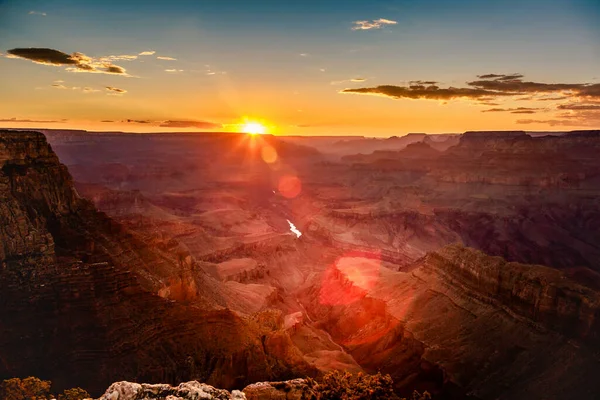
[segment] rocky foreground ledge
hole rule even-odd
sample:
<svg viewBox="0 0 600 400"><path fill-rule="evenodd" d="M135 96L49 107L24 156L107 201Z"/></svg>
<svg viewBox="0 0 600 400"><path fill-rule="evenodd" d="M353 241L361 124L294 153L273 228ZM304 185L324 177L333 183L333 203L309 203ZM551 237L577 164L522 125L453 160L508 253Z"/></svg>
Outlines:
<svg viewBox="0 0 600 400"><path fill-rule="evenodd" d="M256 383L248 386L241 391L237 390L229 391L215 388L209 385L195 381L186 382L174 387L167 384L142 384L124 381L113 383L98 400L144 400L148 399L183 400L217 399L222 400L282 400L287 399L291 400L310 399L316 398L311 384L302 378L283 382L266 382Z"/></svg>

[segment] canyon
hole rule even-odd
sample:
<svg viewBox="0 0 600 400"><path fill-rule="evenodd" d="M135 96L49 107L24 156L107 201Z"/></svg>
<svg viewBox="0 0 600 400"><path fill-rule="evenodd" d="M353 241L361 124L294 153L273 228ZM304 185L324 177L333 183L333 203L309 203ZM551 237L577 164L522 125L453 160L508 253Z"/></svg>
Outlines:
<svg viewBox="0 0 600 400"><path fill-rule="evenodd" d="M596 398L600 385L594 378L600 355L600 172L600 131L569 132L553 135L536 135L523 132L467 132L461 135L411 135L391 139L274 137L269 135L209 134L136 134L43 130L41 132L0 131L0 378L35 375L64 387L80 386L99 397L112 382L125 380L174 384L194 380L230 390L240 390L255 382L322 376L332 370L391 374L398 394L427 390L436 398L465 399ZM289 230L292 223L303 235Z"/></svg>

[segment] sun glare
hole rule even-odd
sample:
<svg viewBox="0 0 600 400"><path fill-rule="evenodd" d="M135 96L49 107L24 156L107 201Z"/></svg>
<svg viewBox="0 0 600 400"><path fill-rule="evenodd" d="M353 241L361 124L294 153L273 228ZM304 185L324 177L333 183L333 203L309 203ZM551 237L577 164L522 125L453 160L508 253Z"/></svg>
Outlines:
<svg viewBox="0 0 600 400"><path fill-rule="evenodd" d="M255 135L260 134L265 134L266 132L266 127L260 123L256 122L246 122L242 127L242 132L249 134Z"/></svg>

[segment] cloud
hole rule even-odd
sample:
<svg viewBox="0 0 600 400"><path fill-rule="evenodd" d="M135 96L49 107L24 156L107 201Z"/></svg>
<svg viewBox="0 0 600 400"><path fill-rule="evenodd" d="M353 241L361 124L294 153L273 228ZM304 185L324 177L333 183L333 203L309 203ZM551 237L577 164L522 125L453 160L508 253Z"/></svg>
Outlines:
<svg viewBox="0 0 600 400"><path fill-rule="evenodd" d="M357 77L359 78L354 78L342 80L332 81L329 83L332 85L338 85L346 83L359 83L367 81L367 78L363 78Z"/></svg>
<svg viewBox="0 0 600 400"><path fill-rule="evenodd" d="M397 21L380 18L380 19L370 21L366 20L356 21L353 22L354 26L353 25L352 30L363 30L380 29L388 25L396 25Z"/></svg>
<svg viewBox="0 0 600 400"><path fill-rule="evenodd" d="M0 119L0 122L4 122L23 123L63 123L67 121L66 119L58 120L37 120L25 119L9 118L7 119Z"/></svg>
<svg viewBox="0 0 600 400"><path fill-rule="evenodd" d="M565 91L582 90L585 84L547 83L533 82L520 79L502 80L495 79L493 80L482 80L467 82L468 85L474 87L504 93L510 93L514 95L519 95L531 93L544 93Z"/></svg>
<svg viewBox="0 0 600 400"><path fill-rule="evenodd" d="M427 86L438 85L439 82L435 81L429 81L417 80L415 81L411 81L408 83L412 86L413 85L423 85Z"/></svg>
<svg viewBox="0 0 600 400"><path fill-rule="evenodd" d="M517 124L543 124L551 126L597 126L597 123L589 122L585 121L565 120L556 119L546 120L524 119L520 120L516 120Z"/></svg>
<svg viewBox="0 0 600 400"><path fill-rule="evenodd" d="M217 129L222 128L222 125L220 124L204 121L188 121L168 120L163 122L159 125L160 127L179 128L190 128L211 129Z"/></svg>
<svg viewBox="0 0 600 400"><path fill-rule="evenodd" d="M122 94L127 93L127 90L114 87L110 86L108 86L104 88L113 94Z"/></svg>
<svg viewBox="0 0 600 400"><path fill-rule="evenodd" d="M173 61L177 60L178 59L170 57L162 56L157 56L156 58L160 60Z"/></svg>
<svg viewBox="0 0 600 400"><path fill-rule="evenodd" d="M150 56L155 54L157 52L155 51L144 51L139 53L139 56Z"/></svg>
<svg viewBox="0 0 600 400"><path fill-rule="evenodd" d="M486 110L482 110L482 112L508 112L516 114L532 114L536 112L545 109L537 108L517 107L519 108L494 108Z"/></svg>
<svg viewBox="0 0 600 400"><path fill-rule="evenodd" d="M28 60L42 65L65 66L67 71L74 72L102 73L129 76L126 72L125 68L113 64L109 60L95 59L79 52L68 54L58 50L47 48L15 48L8 50L7 58L19 58Z"/></svg>
<svg viewBox="0 0 600 400"><path fill-rule="evenodd" d="M6 51L13 58L23 58L41 64L59 65L77 65L79 62L70 55L57 50L46 48L17 48Z"/></svg>
<svg viewBox="0 0 600 400"><path fill-rule="evenodd" d="M100 90L89 87L83 87L76 86L70 87L63 85L64 81L62 80L56 80L58 81L54 81L54 83L50 86L56 89L67 90L65 89L72 90L80 90L84 93L95 93L100 92Z"/></svg>
<svg viewBox="0 0 600 400"><path fill-rule="evenodd" d="M138 55L112 55L100 58L101 61L132 61L138 59Z"/></svg>
<svg viewBox="0 0 600 400"><path fill-rule="evenodd" d="M28 15L34 15L45 16L43 17L47 16L47 13L43 12L33 11L29 11Z"/></svg>
<svg viewBox="0 0 600 400"><path fill-rule="evenodd" d="M154 122L150 120L136 120L129 119L120 122L132 123L145 124L150 124Z"/></svg>
<svg viewBox="0 0 600 400"><path fill-rule="evenodd" d="M494 74L478 75L479 80L468 82L466 87L454 87L442 88L434 81L410 81L409 86L400 86L388 85L342 90L340 93L366 94L387 96L396 99L419 99L448 100L462 98L493 100L502 97L528 96L527 100L535 100L535 97L528 97L534 95L546 95L556 93L573 98L600 98L600 84L578 83L546 83L531 81L524 81L522 74L510 74L506 75Z"/></svg>
<svg viewBox="0 0 600 400"><path fill-rule="evenodd" d="M500 81L502 81L520 79L524 77L522 74L486 74L482 75L478 75L477 77L481 79L492 79Z"/></svg>
<svg viewBox="0 0 600 400"><path fill-rule="evenodd" d="M456 88L452 87L444 89L434 85L429 86L421 85L413 85L409 87L386 85L368 88L344 89L339 93L352 94L362 94L377 95L399 99L405 98L412 99L448 100L462 98L470 98L475 99L496 94L490 90L471 88Z"/></svg>
<svg viewBox="0 0 600 400"><path fill-rule="evenodd" d="M596 97L600 98L600 84L595 84L591 85L587 85L583 88L581 89L579 93L581 96L588 97Z"/></svg>
<svg viewBox="0 0 600 400"><path fill-rule="evenodd" d="M559 105L557 108L561 110L575 110L579 111L594 110L600 110L600 104L566 104L564 105Z"/></svg>
<svg viewBox="0 0 600 400"><path fill-rule="evenodd" d="M537 101L559 101L569 99L569 97L567 96L560 96L556 97L546 97L536 98Z"/></svg>
<svg viewBox="0 0 600 400"><path fill-rule="evenodd" d="M165 72L172 73L182 72L185 70L181 69L165 69ZM212 72L213 73L209 72L208 75L213 75L216 73Z"/></svg>

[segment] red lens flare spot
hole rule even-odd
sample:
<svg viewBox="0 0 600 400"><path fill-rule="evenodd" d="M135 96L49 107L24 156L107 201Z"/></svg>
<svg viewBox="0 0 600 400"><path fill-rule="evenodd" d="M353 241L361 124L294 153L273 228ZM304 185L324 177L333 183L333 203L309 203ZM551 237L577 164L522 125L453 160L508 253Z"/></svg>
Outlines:
<svg viewBox="0 0 600 400"><path fill-rule="evenodd" d="M381 268L381 260L379 254L372 254L352 253L339 258L335 262L324 274L320 295L320 300L321 304L330 305L347 305L358 301L365 297L371 289L375 287L380 280Z"/></svg>
<svg viewBox="0 0 600 400"><path fill-rule="evenodd" d="M278 189L282 196L287 197L285 198L291 199L297 197L301 193L302 189L302 185L300 180L297 176L287 175L280 178L278 185Z"/></svg>

